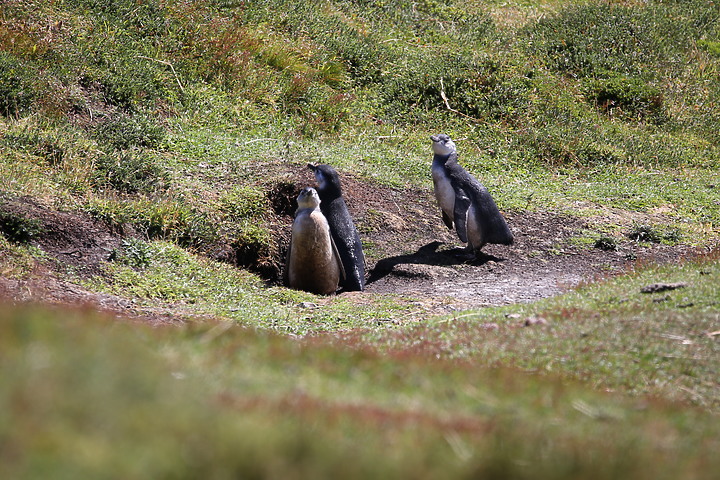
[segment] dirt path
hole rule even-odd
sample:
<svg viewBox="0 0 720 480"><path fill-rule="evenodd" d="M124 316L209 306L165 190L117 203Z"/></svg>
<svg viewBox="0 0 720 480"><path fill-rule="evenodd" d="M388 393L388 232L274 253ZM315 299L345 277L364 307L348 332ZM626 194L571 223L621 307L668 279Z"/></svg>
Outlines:
<svg viewBox="0 0 720 480"><path fill-rule="evenodd" d="M515 243L511 246L488 245L483 250L486 257L468 263L454 232L438 231L436 236L443 239L425 243L425 239L404 243L404 251L375 261L370 277L367 292L401 293L421 298L444 297L450 300L447 309L466 309L533 301L558 294L581 283L626 271L638 262L665 262L674 260L688 251L684 247L640 246L628 241L618 252L576 247L571 240L583 226L579 220L536 213L507 216L515 237ZM435 220L444 228L438 214Z"/></svg>
<svg viewBox="0 0 720 480"><path fill-rule="evenodd" d="M668 262L690 253L688 247L640 244L627 239L615 252L577 246L573 240L587 226L582 219L543 212L522 212L504 214L516 239L512 246L488 245L484 248L485 258L468 263L461 250L463 246L453 231L447 230L442 221L431 191L376 188L369 189L361 182L345 177L344 182L345 195L366 247L370 273L366 291L374 293L391 293L442 300L449 309L475 308L533 301L558 294L583 282L626 271L637 262Z"/></svg>

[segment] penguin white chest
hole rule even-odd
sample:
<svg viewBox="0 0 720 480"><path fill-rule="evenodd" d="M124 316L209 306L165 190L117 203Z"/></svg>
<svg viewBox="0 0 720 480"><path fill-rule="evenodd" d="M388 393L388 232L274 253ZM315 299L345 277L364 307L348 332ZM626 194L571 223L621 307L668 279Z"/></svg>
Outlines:
<svg viewBox="0 0 720 480"><path fill-rule="evenodd" d="M450 181L446 174L445 169L441 166L432 165L432 175L434 186L434 192L438 203L442 211L452 219L453 215L455 200L455 193Z"/></svg>

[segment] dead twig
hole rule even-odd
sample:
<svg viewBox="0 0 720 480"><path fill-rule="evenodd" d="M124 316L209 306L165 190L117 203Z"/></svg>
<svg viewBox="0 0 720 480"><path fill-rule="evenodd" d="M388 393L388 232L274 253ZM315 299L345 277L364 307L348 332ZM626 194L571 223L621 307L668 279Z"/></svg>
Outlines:
<svg viewBox="0 0 720 480"><path fill-rule="evenodd" d="M186 93L185 92L184 88L173 66L170 62L149 57L140 55L138 55L135 57L148 60L168 66L169 66L182 93Z"/></svg>
<svg viewBox="0 0 720 480"><path fill-rule="evenodd" d="M445 93L445 89L443 80L444 79L440 78L440 94L442 98L447 109L452 112L478 123L482 122L481 120L468 115L461 112L455 109L450 106L449 101Z"/></svg>

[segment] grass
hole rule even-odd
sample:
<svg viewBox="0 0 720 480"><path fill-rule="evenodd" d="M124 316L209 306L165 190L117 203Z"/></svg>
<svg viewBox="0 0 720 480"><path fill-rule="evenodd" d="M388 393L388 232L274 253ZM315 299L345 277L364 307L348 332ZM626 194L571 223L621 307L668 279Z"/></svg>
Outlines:
<svg viewBox="0 0 720 480"><path fill-rule="evenodd" d="M213 317L236 321L244 325L270 329L297 336L319 333L358 329L384 329L405 321L411 308L410 301L390 296L377 296L360 303L344 297L322 297L278 287L268 287L257 275L191 254L171 243L127 241L114 256L115 261L108 265L103 275L96 277L87 284L91 289L133 299L141 308L179 310L187 316Z"/></svg>
<svg viewBox="0 0 720 480"><path fill-rule="evenodd" d="M476 364L491 366L511 365L530 372L553 374L581 381L599 390L624 392L633 395L645 395L691 403L714 412L720 407L720 389L714 375L718 368L718 277L720 273L716 252L706 258L677 265L645 267L616 278L585 285L568 294L530 304L488 309L430 321L387 336L370 334L374 341L388 348L413 348L431 355L466 360ZM657 283L668 284L682 283L683 288L655 293L642 293L643 287ZM544 320L528 327L537 318Z"/></svg>
<svg viewBox="0 0 720 480"><path fill-rule="evenodd" d="M448 132L458 144L461 163L483 180L505 212L537 211L582 217L588 226L575 241L586 249L632 241L687 245L710 251L717 242L720 213L718 118L720 96L717 9L711 2L627 2L538 0L475 2L328 0L247 2L114 0L49 2L8 0L0 13L0 197L30 196L45 206L87 213L121 231L131 231L95 278L62 277L93 292L127 297L139 310L184 319L184 326L165 328L102 318L93 312L9 307L0 312L0 476L13 478L60 477L288 477L711 478L718 469L717 255L676 265L642 268L536 303L431 318L411 299L385 295L319 297L274 286L281 260L278 222L300 181L293 174L311 160L330 163L370 188L377 185L429 190L429 134ZM33 225L21 218L4 218L0 246L0 289L32 280L52 262L34 243ZM646 294L639 289L654 282L685 282L685 288ZM236 267L209 259L216 245L229 246Z"/></svg>
<svg viewBox="0 0 720 480"><path fill-rule="evenodd" d="M712 478L717 462L718 423L714 416L696 410L593 391L574 383L543 379L501 368L493 370L412 355L396 357L314 343L306 343L226 324L201 323L179 328L153 328L101 318L87 312L22 308L2 311L1 359L7 368L0 391L3 476L34 478L51 471L67 476L156 478L162 476L224 478L242 476L342 476L352 478L407 475L428 478L495 476L518 478L619 478Z"/></svg>

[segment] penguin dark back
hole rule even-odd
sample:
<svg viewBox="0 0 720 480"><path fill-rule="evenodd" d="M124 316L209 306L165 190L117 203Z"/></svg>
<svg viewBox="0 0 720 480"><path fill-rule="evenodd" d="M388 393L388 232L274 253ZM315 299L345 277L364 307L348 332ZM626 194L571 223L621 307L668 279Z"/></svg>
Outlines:
<svg viewBox="0 0 720 480"><path fill-rule="evenodd" d="M357 231L342 194L342 189L339 175L335 169L329 165L323 164L318 165L308 164L308 168L314 172L317 184L317 191L321 200L320 209L327 219L333 239L337 248L345 270L345 280L342 286L343 291L363 291L365 286L365 260L361 242Z"/></svg>
<svg viewBox="0 0 720 480"><path fill-rule="evenodd" d="M431 170L436 198L441 211L441 216L446 226L450 229L454 227L460 240L467 243L467 251L477 258L482 247L487 243L509 245L513 243L513 236L505 220L488 190L471 174L458 163L456 146L447 134L431 135L433 158Z"/></svg>

